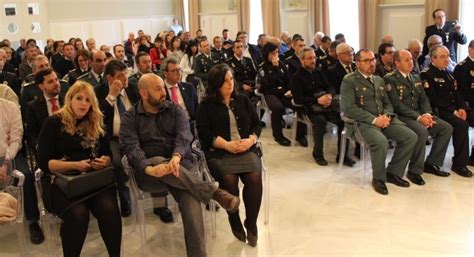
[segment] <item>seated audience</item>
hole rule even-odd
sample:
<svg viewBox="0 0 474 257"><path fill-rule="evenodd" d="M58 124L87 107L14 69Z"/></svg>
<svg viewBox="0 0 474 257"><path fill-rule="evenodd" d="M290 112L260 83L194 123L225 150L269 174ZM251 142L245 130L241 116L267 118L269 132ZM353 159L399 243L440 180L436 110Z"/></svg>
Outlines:
<svg viewBox="0 0 474 257"><path fill-rule="evenodd" d="M177 36L175 36L171 39L170 46L167 53L167 57L172 57L180 61L181 59L184 55L183 51L180 48L181 43L181 39Z"/></svg>
<svg viewBox="0 0 474 257"><path fill-rule="evenodd" d="M220 56L216 53L211 52L211 48L209 43L207 39L205 40L201 40L199 43L200 54L196 56L194 62L194 66L195 76L201 79L202 82L205 88L208 84L208 73L212 67L220 62Z"/></svg>
<svg viewBox="0 0 474 257"><path fill-rule="evenodd" d="M183 68L182 81L184 82L188 82L192 83L196 88L200 81L196 79L194 73L194 65L196 57L198 54L198 46L196 41L192 40L188 43L188 44L183 57L180 62L181 67Z"/></svg>
<svg viewBox="0 0 474 257"><path fill-rule="evenodd" d="M6 151L5 159L0 165L0 185L7 176L9 171L14 167L22 173L25 177L23 188L24 200L24 210L30 234L30 239L33 244L41 244L44 240L44 235L38 223L39 217L39 213L34 185L34 176L28 165L25 157L21 151L22 146L23 126L20 111L17 104L5 99L0 98L0 123L3 128L1 144L5 147Z"/></svg>
<svg viewBox="0 0 474 257"><path fill-rule="evenodd" d="M64 54L63 58L58 60L53 67L54 69L57 73L59 77L59 78L63 78L70 71L74 69L74 59L76 55L76 51L73 45L68 43L64 44L63 49Z"/></svg>
<svg viewBox="0 0 474 257"><path fill-rule="evenodd" d="M234 80L231 68L225 64L220 64L213 67L209 73L209 85L206 91L206 97L199 105L196 123L199 136L211 173L219 182L219 186L234 195L239 197L239 178L244 183L243 194L246 214L244 223L245 231L240 218L239 211L228 213L228 217L232 232L236 238L243 242L247 240L249 245L255 247L258 239L257 228L257 219L261 204L262 192L261 163L258 150L255 145L261 132L261 126L255 108L248 98L235 92L234 85Z"/></svg>
<svg viewBox="0 0 474 257"><path fill-rule="evenodd" d="M258 101L258 98L254 92L256 84L255 85L256 72L255 68L251 59L247 57L243 56L243 44L239 39L233 42L232 52L234 53L227 59L227 63L233 70L233 74L236 81L236 91L243 94L247 95L252 101L255 105Z"/></svg>
<svg viewBox="0 0 474 257"><path fill-rule="evenodd" d="M106 55L104 52L96 50L92 50L90 54L91 58L91 69L86 73L85 73L76 79L84 81L92 85L94 88L99 86L103 84L105 80L104 69L105 69L106 61Z"/></svg>
<svg viewBox="0 0 474 257"><path fill-rule="evenodd" d="M25 81L27 75L31 74L33 72L32 65L33 60L35 59L38 54L38 49L36 45L27 45L27 49L25 51L25 57L21 62L19 66L19 77L21 81Z"/></svg>
<svg viewBox="0 0 474 257"><path fill-rule="evenodd" d="M113 47L113 52L116 60L118 60L122 62L128 66L126 67L132 68L134 67L133 56L136 54L130 55L126 54L126 51L123 45L119 44ZM134 52L136 51L135 49Z"/></svg>
<svg viewBox="0 0 474 257"><path fill-rule="evenodd" d="M81 76L86 73L89 72L90 66L90 56L88 51L84 50L80 50L75 57L74 60L75 69L71 71L67 74L67 80L70 85L73 85L76 80ZM66 76L63 78L66 79Z"/></svg>
<svg viewBox="0 0 474 257"><path fill-rule="evenodd" d="M341 111L349 118L353 119L357 122L362 138L368 145L370 149L370 157L372 164L373 176L372 185L375 191L384 195L388 194L388 190L385 184L387 182L403 187L409 187L409 182L402 179L403 175L414 149L417 139L417 135L402 122L397 118L385 89L385 83L381 77L374 75L376 59L372 51L367 49L363 49L358 51L355 57L356 63L358 70L345 76L342 82L341 89ZM396 143L395 151L391 160L387 166L385 162L389 146L388 139L394 140ZM348 130L348 135L354 132L353 125L345 123Z"/></svg>
<svg viewBox="0 0 474 257"><path fill-rule="evenodd" d="M14 67L12 72L6 67L10 65L7 62L7 55L5 50L0 48L0 82L1 84L5 84L11 88L15 93L18 97L20 97L21 91L20 80L19 82L18 76L14 73Z"/></svg>
<svg viewBox="0 0 474 257"><path fill-rule="evenodd" d="M387 43L382 43L378 48L378 57L376 65L376 70L374 74L379 76L383 78L386 74L391 72L393 71L395 67L393 61L393 55L395 51L393 44Z"/></svg>
<svg viewBox="0 0 474 257"><path fill-rule="evenodd" d="M196 171L198 167L194 162L190 147L192 138L187 117L181 107L165 99L166 95L164 82L160 77L154 74L148 73L141 77L138 84L141 100L131 109L124 114L121 125L120 134L120 143L129 162L134 171L138 186L143 190L149 192L160 192L165 185L178 202L182 217L186 246L187 256L198 257L206 256L204 229L202 212L200 203L207 203L212 199L216 200L222 207L232 213L237 211L240 202L239 198L232 195L227 192L216 187L212 181L203 181Z"/></svg>
<svg viewBox="0 0 474 257"><path fill-rule="evenodd" d="M154 43L154 47L150 48L150 52L149 52L154 69L154 70L158 70L160 69L161 61L167 57L167 50L164 46L163 44L163 40L161 37L157 36Z"/></svg>
<svg viewBox="0 0 474 257"><path fill-rule="evenodd" d="M77 81L66 94L64 107L50 117L46 119L38 139L38 163L45 176L52 176L56 173L63 173L75 170L82 172L93 172L108 167L111 163L111 153L99 105L92 88L90 84L82 81ZM105 243L109 256L119 257L121 249L122 224L116 198L116 188L112 185L101 189L86 196L72 199L67 197L55 183L49 183L49 188L43 188L43 198L45 202L50 202L49 211L54 213L62 219L60 234L64 256L80 256L89 226L90 212L96 217L102 237Z"/></svg>

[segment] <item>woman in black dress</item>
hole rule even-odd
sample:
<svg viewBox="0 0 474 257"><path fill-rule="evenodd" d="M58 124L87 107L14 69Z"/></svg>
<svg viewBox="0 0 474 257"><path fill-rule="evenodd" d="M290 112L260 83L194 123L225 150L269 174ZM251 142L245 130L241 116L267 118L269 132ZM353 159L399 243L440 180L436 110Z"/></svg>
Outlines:
<svg viewBox="0 0 474 257"><path fill-rule="evenodd" d="M244 183L243 198L245 206L246 217L244 224L247 231L246 235L238 212L228 213L229 222L233 233L236 238L245 242L246 238L250 246L257 246L257 220L262 198L262 169L259 150L256 146L257 139L261 132L260 122L254 106L247 96L237 94L234 89L234 81L231 68L226 64L220 64L213 67L209 72L209 84L207 88L205 99L199 105L196 118L198 134L212 175L219 181L219 186L234 195L239 197L239 178Z"/></svg>
<svg viewBox="0 0 474 257"><path fill-rule="evenodd" d="M103 116L91 85L82 81L77 81L67 92L64 106L45 121L39 136L38 145L38 159L39 167L45 172L45 177L74 170L82 172L101 172L96 171L110 166L111 160L110 146L105 134L103 122ZM120 214L117 203L116 190L112 184L79 199L69 199L53 182L49 188L44 188L43 198L45 203L50 202L49 211L55 213L63 220L60 231L64 256L70 257L79 256L87 233L90 215L90 211L97 219L102 237L106 245L109 256L120 257L121 233L122 228Z"/></svg>

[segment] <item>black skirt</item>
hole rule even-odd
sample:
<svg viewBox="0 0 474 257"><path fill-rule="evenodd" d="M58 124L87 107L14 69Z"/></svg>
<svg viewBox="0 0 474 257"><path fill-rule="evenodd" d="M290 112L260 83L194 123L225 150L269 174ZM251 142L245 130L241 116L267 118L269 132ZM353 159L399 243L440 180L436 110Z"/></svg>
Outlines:
<svg viewBox="0 0 474 257"><path fill-rule="evenodd" d="M232 154L228 153L218 158L212 158L207 161L208 166L213 176L226 175L245 173L254 172L261 172L262 168L260 157L256 156L258 155L252 151L248 151L240 154Z"/></svg>

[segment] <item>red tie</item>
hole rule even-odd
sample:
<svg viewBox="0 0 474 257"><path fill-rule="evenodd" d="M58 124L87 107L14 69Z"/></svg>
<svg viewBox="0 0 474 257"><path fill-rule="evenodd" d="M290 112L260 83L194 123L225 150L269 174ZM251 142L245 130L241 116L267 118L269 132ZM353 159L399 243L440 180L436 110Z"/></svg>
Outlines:
<svg viewBox="0 0 474 257"><path fill-rule="evenodd" d="M171 100L175 103L179 105L179 102L177 90L178 90L177 86L172 86L171 89Z"/></svg>
<svg viewBox="0 0 474 257"><path fill-rule="evenodd" d="M59 110L59 106L57 104L57 99L55 98L50 98L49 100L51 104L52 108L52 113L54 113L58 111Z"/></svg>

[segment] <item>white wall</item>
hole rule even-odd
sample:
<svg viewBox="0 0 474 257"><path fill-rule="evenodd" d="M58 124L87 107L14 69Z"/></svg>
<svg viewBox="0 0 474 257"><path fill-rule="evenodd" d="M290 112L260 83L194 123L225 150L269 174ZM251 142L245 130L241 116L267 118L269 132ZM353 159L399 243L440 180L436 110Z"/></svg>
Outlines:
<svg viewBox="0 0 474 257"><path fill-rule="evenodd" d="M383 36L388 34L393 36L396 49L402 49L407 47L407 42L411 39L418 39L422 41L425 35L424 30L425 9L423 4L400 4L394 5L388 4L390 5L379 5L379 22L380 26L377 35L379 45Z"/></svg>

